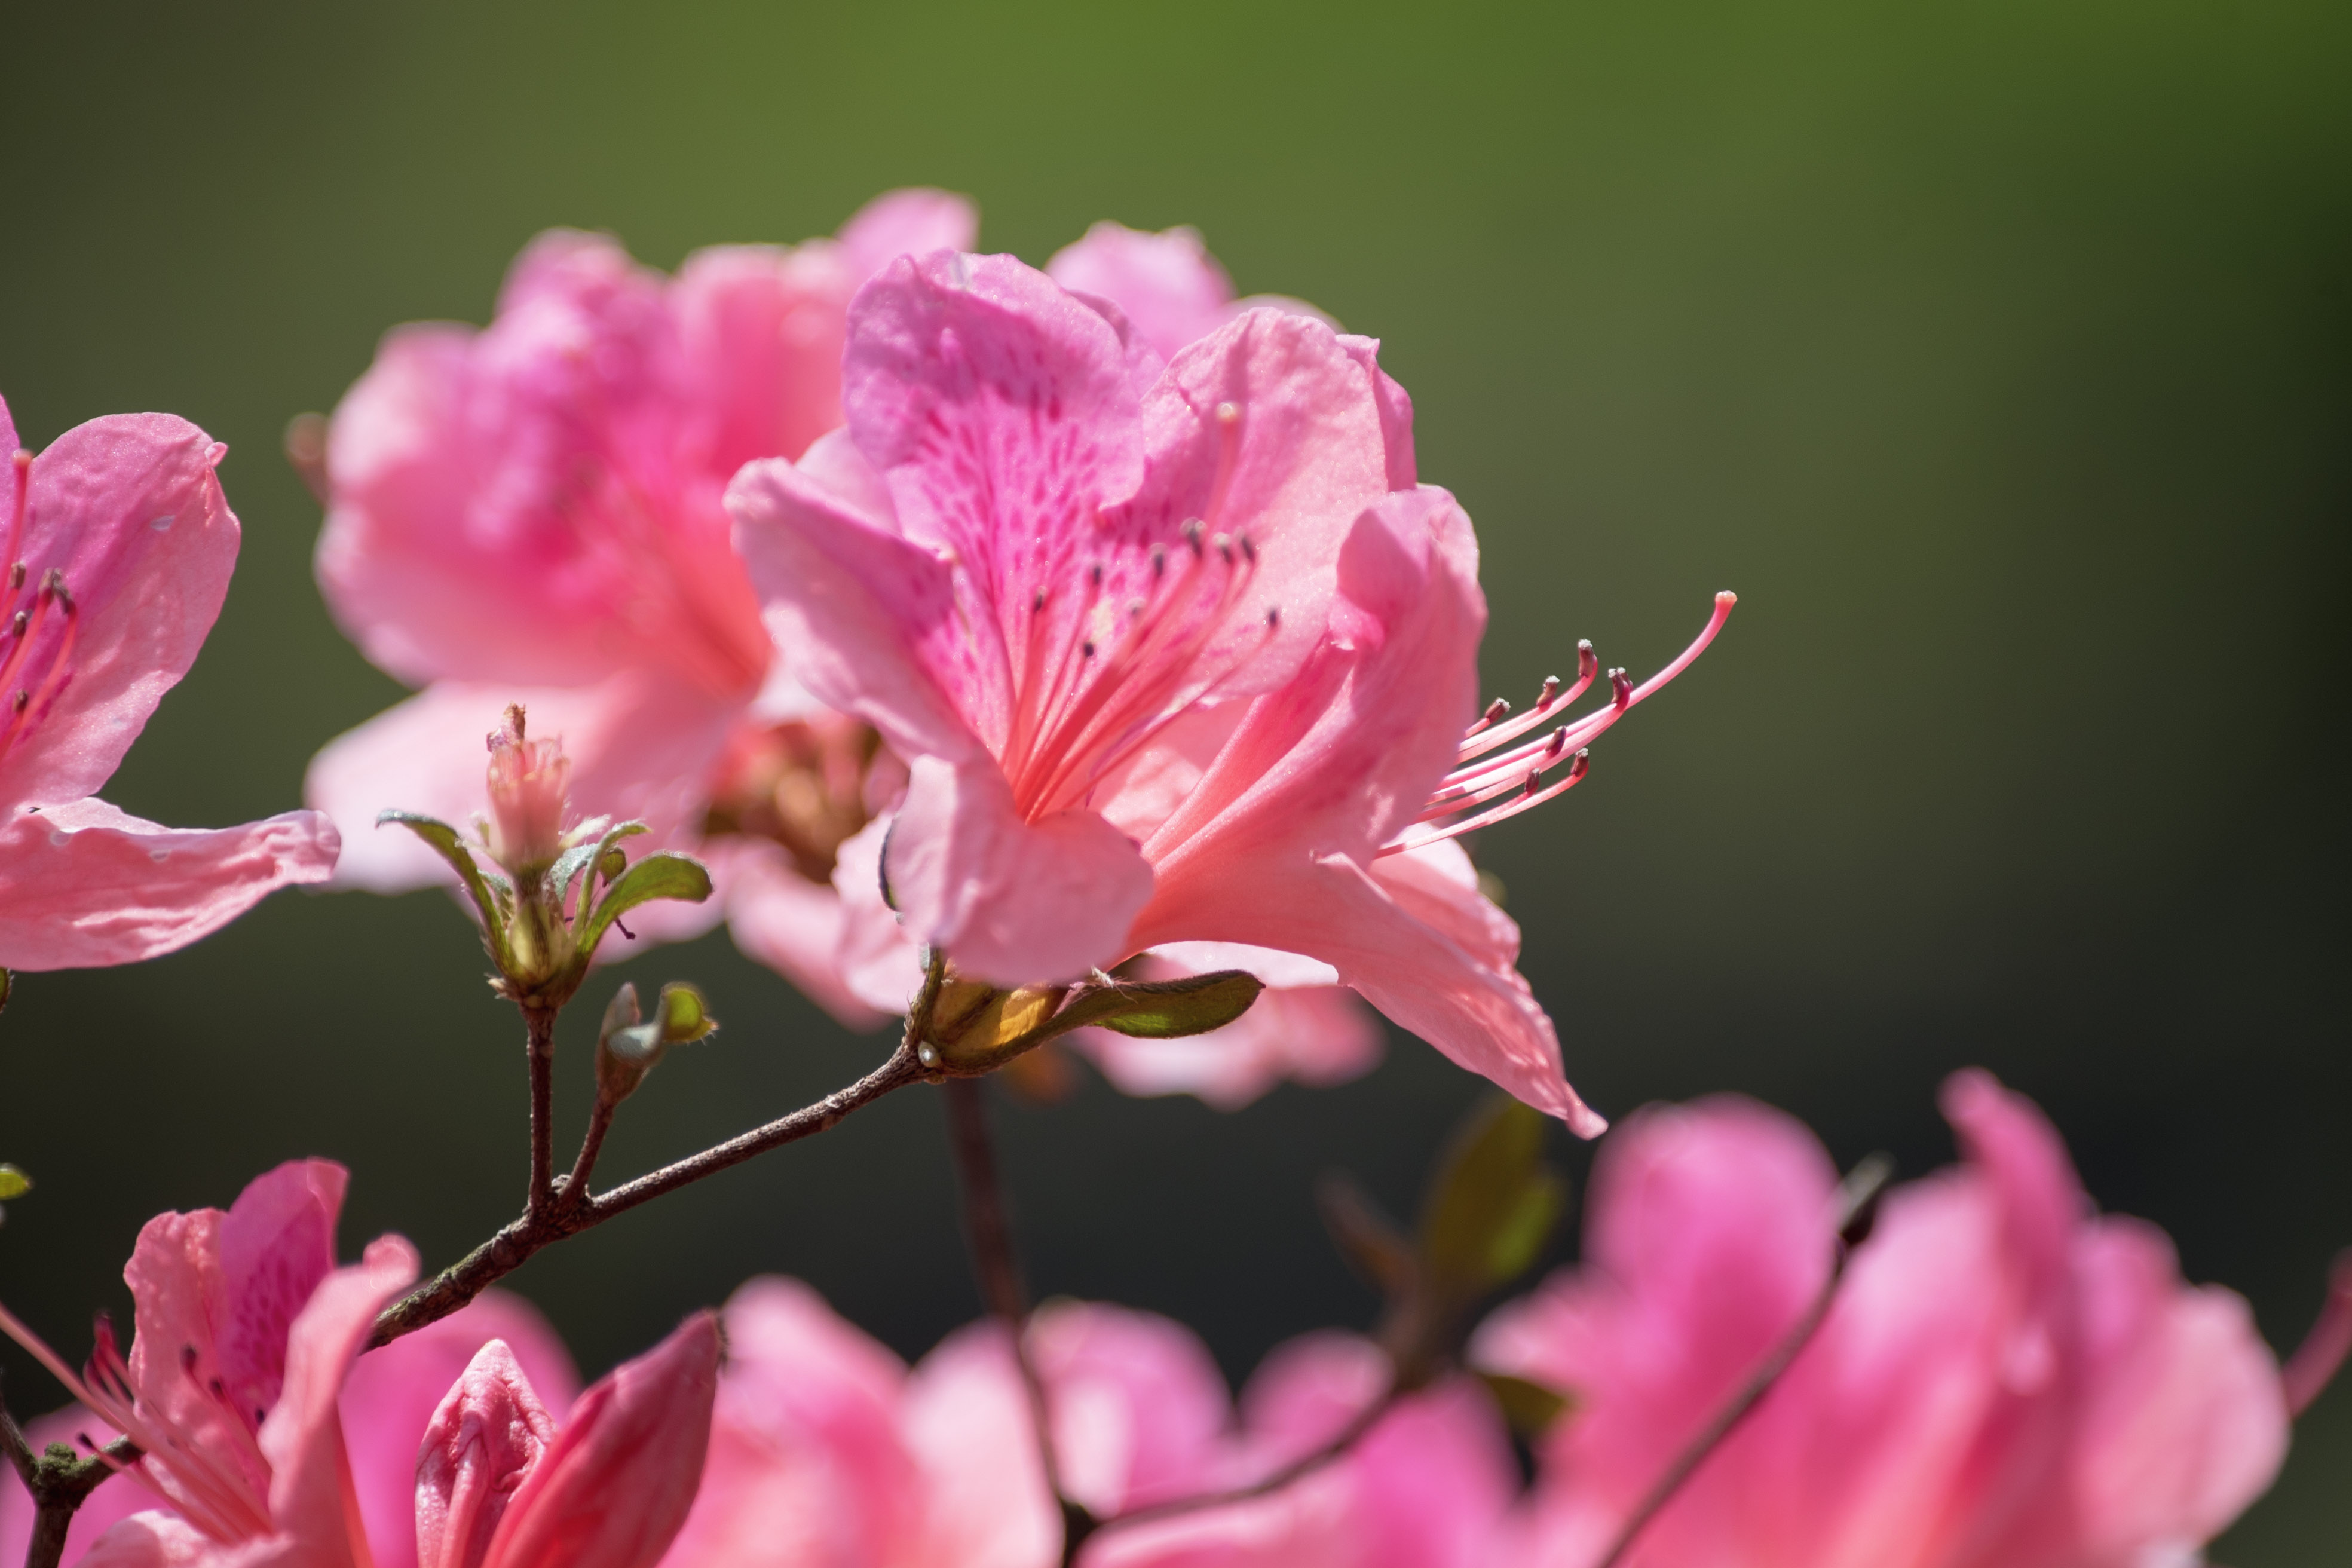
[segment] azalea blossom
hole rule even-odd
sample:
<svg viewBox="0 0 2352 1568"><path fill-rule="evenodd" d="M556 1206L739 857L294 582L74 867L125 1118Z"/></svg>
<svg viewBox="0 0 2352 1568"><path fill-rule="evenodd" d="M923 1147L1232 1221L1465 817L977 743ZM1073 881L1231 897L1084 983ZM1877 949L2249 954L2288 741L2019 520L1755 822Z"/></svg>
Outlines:
<svg viewBox="0 0 2352 1568"><path fill-rule="evenodd" d="M2287 1447L2289 1403L2278 1367L2236 1294L2182 1283L2168 1240L2146 1222L2095 1215L2055 1132L2031 1104L1977 1071L1949 1080L1942 1101L1966 1156L1961 1165L1894 1190L1848 1268L1828 1317L1778 1384L1644 1530L1628 1565L1741 1561L1837 1568L2143 1568L2200 1562L2199 1549L2269 1486ZM1792 1119L1738 1099L1642 1112L1601 1150L1586 1231L1587 1260L1490 1321L1475 1348L1484 1363L1567 1393L1570 1411L1542 1444L1538 1500L1516 1561L1539 1568L1592 1564L1637 1502L1819 1292L1826 1276L1836 1173L1818 1142Z"/></svg>
<svg viewBox="0 0 2352 1568"><path fill-rule="evenodd" d="M229 1209L161 1215L143 1228L125 1277L134 1291L138 1335L127 1362L114 1356L106 1335L93 1384L129 1393L148 1427L176 1430L248 1490L267 1490L264 1479L249 1470L266 1411L283 1392L291 1321L335 1267L334 1236L348 1178L341 1165L313 1159L283 1165L252 1181ZM358 1360L337 1401L359 1506L377 1568L415 1568L415 1468L426 1424L460 1371L493 1338L509 1343L557 1412L568 1411L579 1381L562 1344L529 1302L492 1290L455 1314ZM167 1458L103 1481L77 1513L67 1539L66 1562L79 1561L110 1525L163 1503L175 1483L162 1468ZM27 1425L33 1446L103 1447L125 1429L90 1406L77 1405ZM12 1469L0 1474L0 1563L21 1561L34 1524L31 1500ZM215 1378L223 1398L208 1397Z"/></svg>
<svg viewBox="0 0 2352 1568"><path fill-rule="evenodd" d="M1308 959L1450 1056L1590 1135L1605 1125L1567 1087L1553 1026L1516 970L1517 930L1484 895L1454 837L1559 794L1582 775L1585 745L1697 655L1729 611L1728 595L1691 649L1640 688L1612 670L1605 705L1579 719L1566 710L1600 673L1590 658L1519 719L1476 708L1475 655L1486 616L1470 522L1444 490L1416 484L1409 398L1377 365L1376 344L1295 312L1251 309L1165 363L1114 305L1067 290L1013 258L942 252L895 261L854 303L845 363L845 429L820 439L801 460L749 464L729 491L738 538L791 668L824 703L871 723L909 768L881 870L906 929L970 975L1002 986L1067 981L1171 943L1231 943Z"/></svg>
<svg viewBox="0 0 2352 1568"><path fill-rule="evenodd" d="M319 477L329 508L316 572L335 616L371 660L422 692L332 742L312 762L306 793L348 830L340 884L389 892L448 881L447 868L407 834L372 831L385 808L464 823L485 810L479 738L519 701L572 758L571 791L593 812L652 825L639 846L697 848L712 811L754 827L700 847L724 886L738 942L854 1026L878 1019L837 980L838 910L829 886L799 868L792 851L840 837L836 813L896 787L889 776L832 799L835 774L874 760L844 752L820 713L780 675L719 504L727 479L749 458L796 454L838 419L838 362L846 305L862 280L899 251L970 243L974 220L968 203L933 191L882 196L831 238L790 248L736 245L695 252L672 279L637 266L610 238L558 231L537 239L516 262L488 330L433 323L395 329L332 416ZM649 916L649 935L689 935L720 910ZM757 783L773 810L754 826L740 816ZM773 757L793 778L752 776ZM822 810L797 815L814 788Z"/></svg>
<svg viewBox="0 0 2352 1568"><path fill-rule="evenodd" d="M235 563L240 531L214 472L226 449L187 421L159 414L109 416L72 428L37 456L20 450L5 402L0 402L0 455L15 454L0 479L0 517L8 531L0 561L0 969L38 971L129 963L173 951L218 929L280 886L325 880L337 860L338 833L324 816L304 810L218 830L169 828L131 816L96 796L166 692L187 672L218 615Z"/></svg>
<svg viewBox="0 0 2352 1568"><path fill-rule="evenodd" d="M656 1349L591 1387L560 1424L536 1395L518 1352L500 1337L482 1343L436 1405L418 1405L420 1381L446 1367L451 1349L501 1316L521 1330L522 1352L544 1367L559 1400L571 1392L571 1368L531 1315L502 1302L462 1326L454 1316L421 1345L358 1360L379 1310L417 1277L415 1250L395 1235L377 1239L356 1266L331 1268L333 1227L345 1181L341 1167L315 1160L286 1165L252 1184L232 1210L162 1215L144 1227L126 1274L137 1309L131 1354L121 1356L102 1320L97 1352L81 1377L4 1312L0 1323L67 1385L103 1431L131 1436L142 1457L95 1494L77 1531L96 1537L76 1561L91 1568L241 1568L266 1562L320 1567L421 1562L428 1568L651 1568L674 1535L698 1481L719 1352L715 1317L699 1314ZM135 1480L162 1506L126 1515L123 1485ZM385 1480L405 1485L414 1507L387 1521ZM386 1458L400 1458L404 1475L386 1475Z"/></svg>
<svg viewBox="0 0 2352 1568"><path fill-rule="evenodd" d="M985 1322L957 1331L912 1369L834 1314L806 1285L774 1278L747 1283L725 1310L731 1359L722 1378L704 1485L666 1568L1051 1568L1061 1560L1061 1521L1045 1485L1029 1405L1003 1327ZM1068 1492L1098 1518L1243 1486L1320 1447L1381 1392L1386 1371L1376 1350L1349 1335L1319 1335L1276 1351L1235 1405L1207 1352L1189 1331L1158 1316L1096 1305L1060 1302L1039 1310L1027 1330ZM1471 1568L1495 1532L1516 1484L1507 1447L1483 1391L1454 1382L1400 1402L1346 1458L1265 1499L1098 1532L1078 1558L1091 1568L1221 1563L1376 1568Z"/></svg>

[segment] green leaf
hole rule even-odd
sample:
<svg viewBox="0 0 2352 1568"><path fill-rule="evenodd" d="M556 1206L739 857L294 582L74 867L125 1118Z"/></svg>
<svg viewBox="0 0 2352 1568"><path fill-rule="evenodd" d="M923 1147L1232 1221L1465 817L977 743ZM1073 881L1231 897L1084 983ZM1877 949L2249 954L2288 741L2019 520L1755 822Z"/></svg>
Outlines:
<svg viewBox="0 0 2352 1568"><path fill-rule="evenodd" d="M1477 1374L1494 1397L1507 1424L1520 1437L1538 1437L1574 1404L1566 1394L1539 1384L1510 1374L1483 1372Z"/></svg>
<svg viewBox="0 0 2352 1568"><path fill-rule="evenodd" d="M561 854L551 868L551 879L559 908L566 898L573 878L591 866L601 868L607 880L616 878L626 864L625 858L614 847L620 840L650 831L645 823L633 821L615 825L606 829L595 841L577 844ZM594 883L592 879L583 889L583 910L588 907L585 900L593 899ZM613 861L619 855L618 865Z"/></svg>
<svg viewBox="0 0 2352 1568"><path fill-rule="evenodd" d="M13 1164L0 1163L0 1201L7 1201L20 1197L32 1189L33 1184L27 1175Z"/></svg>
<svg viewBox="0 0 2352 1568"><path fill-rule="evenodd" d="M456 828L427 816L387 809L378 815L377 826L394 823L410 830L449 864L474 900L502 969L506 966L506 939L501 907Z"/></svg>
<svg viewBox="0 0 2352 1568"><path fill-rule="evenodd" d="M1565 1184L1540 1162L1548 1119L1517 1100L1499 1095L1489 1100L1463 1130L1436 1174L1423 1209L1420 1247L1433 1280L1450 1296L1465 1300L1479 1297L1513 1279L1537 1261L1565 1205Z"/></svg>
<svg viewBox="0 0 2352 1568"><path fill-rule="evenodd" d="M665 1045L681 1045L701 1040L717 1030L719 1023L709 1013L706 1002L697 986L682 982L671 982L663 985L656 1010Z"/></svg>
<svg viewBox="0 0 2352 1568"><path fill-rule="evenodd" d="M643 857L614 879L577 935L577 944L582 953L590 953L614 921L630 910L653 900L669 899L699 903L711 896L712 885L708 869L695 858L670 851L657 851Z"/></svg>
<svg viewBox="0 0 2352 1568"><path fill-rule="evenodd" d="M1130 982L1078 991L1050 1022L1045 1038L1082 1026L1100 1026L1126 1036L1149 1038L1180 1037L1211 1032L1244 1016L1265 987L1255 975L1240 971L1227 971L1163 982Z"/></svg>

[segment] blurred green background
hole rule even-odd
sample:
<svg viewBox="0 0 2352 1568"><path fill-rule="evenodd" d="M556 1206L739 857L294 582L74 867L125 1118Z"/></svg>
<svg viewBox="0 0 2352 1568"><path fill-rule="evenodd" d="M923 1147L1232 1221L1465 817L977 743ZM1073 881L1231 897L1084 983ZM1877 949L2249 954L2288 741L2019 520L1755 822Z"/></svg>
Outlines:
<svg viewBox="0 0 2352 1568"><path fill-rule="evenodd" d="M2352 489L2352 11L2320 4L1012 6L11 5L0 250L0 384L32 445L106 411L172 409L232 444L222 476L247 534L221 626L108 794L143 816L211 825L292 806L310 751L397 695L333 631L309 577L319 513L277 453L289 415L331 405L394 321L486 316L507 259L542 226L608 227L662 267L700 243L821 234L884 186L931 182L979 199L986 245L1039 261L1097 218L1200 225L1243 289L1299 294L1370 334L1417 399L1423 474L1460 493L1482 530L1494 615L1486 679L1519 700L1584 637L1639 672L1671 655L1726 585L1743 602L1717 651L1602 746L1587 785L1480 845L1528 932L1527 972L1560 1022L1573 1079L1603 1110L1736 1087L1806 1116L1843 1160L1885 1146L1915 1174L1951 1157L1932 1096L1947 1070L1982 1061L2048 1107L2102 1203L2165 1224L2192 1276L2244 1290L2274 1345L2292 1347L2317 1305L2326 1258L2352 1235L2352 1056L2347 1056L2342 595ZM356 1170L345 1245L396 1226L442 1263L513 1212L522 1179L520 1037L445 900L293 895L184 954L135 970L25 978L0 1026L0 1151L41 1181L0 1231L0 1295L73 1352L146 1215L229 1199L265 1163L320 1152ZM1337 1092L1281 1091L1239 1116L1089 1090L1059 1110L1007 1111L1008 1156L1039 1286L1166 1310L1199 1326L1237 1374L1282 1336L1371 1310L1318 1234L1310 1178L1342 1164L1399 1207L1476 1083L1402 1039L1379 1075ZM908 1353L971 1315L934 1096L923 1090L545 1256L520 1277L594 1370L758 1269L795 1271ZM718 938L637 961L627 973L701 980L729 1028L671 1063L626 1113L607 1168L654 1163L813 1097L876 1058ZM2352 1559L2352 1389L2338 1388L2305 1424L2284 1480L2216 1553L2242 1568ZM567 1037L571 1110L584 1099L589 1004Z"/></svg>

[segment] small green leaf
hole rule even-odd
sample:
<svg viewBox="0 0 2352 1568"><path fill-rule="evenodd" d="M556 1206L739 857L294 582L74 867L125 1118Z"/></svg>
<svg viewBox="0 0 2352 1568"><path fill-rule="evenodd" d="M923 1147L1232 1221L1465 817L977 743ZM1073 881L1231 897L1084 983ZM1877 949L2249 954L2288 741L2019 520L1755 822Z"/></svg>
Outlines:
<svg viewBox="0 0 2352 1568"><path fill-rule="evenodd" d="M7 1201L20 1197L31 1190L33 1184L27 1175L13 1164L0 1163L0 1201Z"/></svg>
<svg viewBox="0 0 2352 1568"><path fill-rule="evenodd" d="M626 864L625 855L614 847L620 840L650 831L645 823L632 821L611 826L595 840L573 845L557 858L550 874L559 907L565 900L572 881L585 868L597 867L608 882L618 876ZM583 888L583 911L593 896L594 885L593 879Z"/></svg>
<svg viewBox="0 0 2352 1568"><path fill-rule="evenodd" d="M655 899L669 899L698 903L711 896L712 885L708 868L690 857L668 851L656 851L637 860L611 883L604 898L579 931L576 943L583 953L592 952L612 922L630 910Z"/></svg>
<svg viewBox="0 0 2352 1568"><path fill-rule="evenodd" d="M704 998L697 987L683 982L666 983L659 995L656 1010L664 1043L671 1046L686 1044L703 1039L718 1029L718 1022L709 1016Z"/></svg>
<svg viewBox="0 0 2352 1568"><path fill-rule="evenodd" d="M1436 1174L1423 1209L1420 1247L1433 1281L1451 1297L1470 1300L1505 1283L1537 1261L1565 1204L1564 1183L1540 1163L1548 1119L1517 1100L1496 1095L1464 1129Z"/></svg>
<svg viewBox="0 0 2352 1568"><path fill-rule="evenodd" d="M1234 1021L1245 1013L1263 991L1263 983L1247 972L1227 971L1163 982L1130 982L1081 991L1051 1020L1049 1038L1079 1026L1100 1026L1126 1036L1149 1038L1173 1038L1207 1033Z"/></svg>
<svg viewBox="0 0 2352 1568"><path fill-rule="evenodd" d="M1520 1437L1538 1437L1574 1404L1566 1394L1544 1385L1510 1374L1483 1372L1477 1374L1494 1397L1507 1424Z"/></svg>
<svg viewBox="0 0 2352 1568"><path fill-rule="evenodd" d="M502 907L455 827L427 816L388 809L378 815L377 826L394 823L410 830L449 864L471 895L492 942L494 954L505 968L506 942Z"/></svg>

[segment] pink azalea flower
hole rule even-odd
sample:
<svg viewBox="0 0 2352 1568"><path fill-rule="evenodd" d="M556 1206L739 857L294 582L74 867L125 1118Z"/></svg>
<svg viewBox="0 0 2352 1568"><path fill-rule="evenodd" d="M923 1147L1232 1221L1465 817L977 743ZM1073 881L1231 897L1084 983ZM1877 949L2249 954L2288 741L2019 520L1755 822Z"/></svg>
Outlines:
<svg viewBox="0 0 2352 1568"><path fill-rule="evenodd" d="M106 416L70 429L37 457L20 451L6 405L0 401L0 454L16 454L0 479L0 515L8 532L0 562L0 968L33 971L123 964L173 951L223 926L281 885L325 880L336 862L335 827L319 814L298 811L223 830L173 829L135 818L96 797L161 700L191 667L220 609L235 563L240 533L214 472L226 448L184 420L156 414Z"/></svg>
<svg viewBox="0 0 2352 1568"><path fill-rule="evenodd" d="M194 1472L234 1476L215 1490L267 1495L268 1479L257 1461L265 1412L281 1400L294 1320L335 1269L333 1239L347 1178L340 1165L316 1160L290 1163L255 1179L230 1209L163 1215L144 1227L125 1277L133 1289L138 1334L127 1363L102 1348L95 1394L105 1409L127 1388L135 1426L181 1434L199 1457ZM562 1343L529 1303L495 1290L448 1318L359 1359L337 1399L360 1511L378 1568L415 1568L415 1458L428 1421L454 1379L483 1344L495 1338L510 1342L559 1409L569 1408L578 1380ZM67 1562L79 1561L110 1526L188 1490L167 1446L159 1459L102 1483L77 1514L67 1542ZM89 1406L75 1405L33 1423L27 1432L37 1448L52 1442L104 1446L124 1429ZM33 1509L12 1470L0 1479L0 1563L20 1562L32 1531Z"/></svg>
<svg viewBox="0 0 2352 1568"><path fill-rule="evenodd" d="M1002 1329L985 1322L954 1333L913 1369L833 1314L811 1289L793 1280L751 1281L726 1308L731 1359L722 1378L703 1489L666 1568L1050 1568L1060 1560L1060 1522L1044 1481L1027 1400ZM1318 1447L1381 1391L1378 1352L1348 1335L1318 1336L1277 1351L1234 1406L1213 1362L1189 1331L1155 1315L1064 1302L1042 1310L1031 1323L1031 1352L1045 1384L1066 1487L1097 1516L1243 1485ZM1175 1568L1214 1563L1381 1568L1469 1568L1490 1542L1515 1485L1509 1453L1483 1393L1455 1383L1402 1402L1348 1458L1265 1500L1098 1533L1079 1558L1089 1568Z"/></svg>
<svg viewBox="0 0 2352 1568"><path fill-rule="evenodd" d="M1730 606L1674 666L1639 689L1612 671L1610 705L1536 738L1598 674L1590 658L1521 719L1476 718L1475 656L1486 616L1470 522L1444 490L1415 485L1409 400L1376 365L1375 344L1297 314L1253 309L1164 363L1114 307L1066 290L1013 258L940 253L895 262L854 304L844 370L846 425L800 459L749 464L729 491L739 542L795 675L824 703L870 722L909 766L908 794L889 832L887 881L905 926L970 974L1000 985L1069 980L1169 943L1231 942L1307 957L1451 1057L1591 1135L1604 1124L1566 1086L1553 1026L1516 970L1517 929L1484 897L1454 837L1558 794L1582 774L1582 746L1696 657Z"/></svg>
<svg viewBox="0 0 2352 1568"><path fill-rule="evenodd" d="M1825 1568L2140 1568L2186 1563L2272 1481L2286 1447L2288 1407L2278 1368L2234 1293L2182 1284L2168 1241L2151 1225L2093 1213L2054 1131L2029 1102L1972 1071L1950 1079L1943 1101L1967 1156L1962 1165L1895 1190L1851 1265L1829 1318L1778 1384L1644 1531L1628 1564L1754 1562ZM1588 1261L1488 1322L1477 1348L1484 1363L1570 1393L1571 1411L1543 1444L1539 1498L1519 1562L1567 1568L1594 1562L1637 1500L1814 1297L1826 1275L1834 1172L1820 1145L1793 1120L1741 1100L1644 1111L1601 1152L1587 1232Z"/></svg>
<svg viewBox="0 0 2352 1568"><path fill-rule="evenodd" d="M715 1315L704 1313L581 1395L559 1430L505 1339L489 1338L437 1404L418 1399L468 1337L504 1318L560 1396L572 1387L570 1364L529 1310L500 1301L463 1326L454 1316L421 1344L358 1359L379 1310L417 1277L415 1250L396 1235L377 1239L356 1266L332 1268L332 1235L346 1178L340 1166L315 1160L283 1166L251 1184L232 1210L162 1215L144 1227L126 1274L137 1308L137 1334L126 1361L105 1329L85 1379L2 1312L0 1324L55 1373L105 1429L131 1436L143 1458L94 1495L76 1535L96 1535L78 1561L88 1568L252 1568L266 1563L320 1568L416 1562L437 1568L651 1568L673 1537L698 1483L720 1349ZM120 1489L135 1480L164 1506L129 1513ZM414 1509L383 1518L404 1484Z"/></svg>
<svg viewBox="0 0 2352 1568"><path fill-rule="evenodd" d="M780 679L719 501L727 479L749 458L796 454L838 419L838 362L846 306L858 283L898 252L970 242L974 218L961 199L918 190L879 198L833 238L793 247L728 246L693 254L673 279L635 266L611 239L561 231L541 237L516 262L489 329L417 324L395 330L333 416L324 460L329 514L318 550L318 577L336 616L371 660L422 692L324 748L310 768L308 796L351 832L340 883L388 892L448 881L446 867L407 834L372 831L378 811L392 807L461 823L484 811L478 742L511 701L525 703L541 734L561 739L572 763L572 793L593 812L654 825L638 847L695 847L709 814L741 805L730 758L775 737L820 781L850 755L806 735L809 705ZM877 1020L836 979L837 906L775 837L732 834L713 856L741 943L852 1024ZM720 910L654 916L655 935L689 934ZM805 839L844 836L828 817L790 825Z"/></svg>

